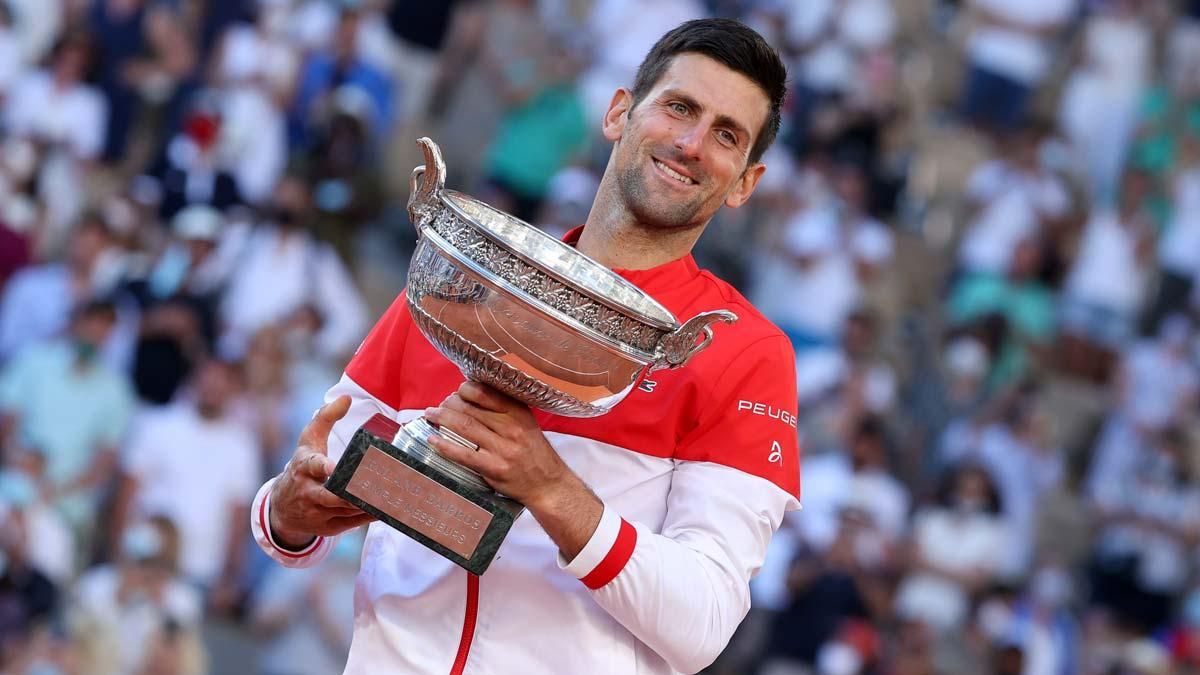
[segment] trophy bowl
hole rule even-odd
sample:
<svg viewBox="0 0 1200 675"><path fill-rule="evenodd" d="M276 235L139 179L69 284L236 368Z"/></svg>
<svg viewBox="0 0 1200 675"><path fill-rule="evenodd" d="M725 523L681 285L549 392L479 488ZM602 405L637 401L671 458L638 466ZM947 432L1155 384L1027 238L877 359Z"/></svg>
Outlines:
<svg viewBox="0 0 1200 675"><path fill-rule="evenodd" d="M634 284L565 243L483 202L444 187L446 171L438 146L427 137L418 140L426 161L411 173L408 212L419 236L409 269L405 302L414 322L425 338L469 379L484 383L534 408L569 417L602 416L626 397L650 371L681 367L712 342L714 322L734 323L737 315L725 310L702 312L680 324L673 314ZM329 489L476 574L483 572L523 506L495 492L474 472L442 457L426 441L434 433L474 449L470 442L421 418L402 426L378 416L359 429L328 483Z"/></svg>

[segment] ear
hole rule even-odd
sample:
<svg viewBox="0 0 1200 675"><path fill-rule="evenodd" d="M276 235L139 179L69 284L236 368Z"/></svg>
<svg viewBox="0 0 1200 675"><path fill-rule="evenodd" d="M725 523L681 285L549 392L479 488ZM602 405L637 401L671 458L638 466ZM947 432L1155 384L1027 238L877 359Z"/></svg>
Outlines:
<svg viewBox="0 0 1200 675"><path fill-rule="evenodd" d="M727 207L735 209L741 206L749 199L766 169L765 164L760 162L747 168L737 181L724 202Z"/></svg>
<svg viewBox="0 0 1200 675"><path fill-rule="evenodd" d="M631 110L633 99L632 94L628 89L620 88L614 93L607 111L604 116L602 125L603 135L608 141L613 142L620 140L628 119L627 113Z"/></svg>

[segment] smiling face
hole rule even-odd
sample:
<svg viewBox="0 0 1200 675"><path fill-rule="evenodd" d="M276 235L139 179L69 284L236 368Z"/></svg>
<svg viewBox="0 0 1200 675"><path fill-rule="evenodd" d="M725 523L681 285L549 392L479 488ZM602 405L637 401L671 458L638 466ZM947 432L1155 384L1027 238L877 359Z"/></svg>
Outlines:
<svg viewBox="0 0 1200 675"><path fill-rule="evenodd" d="M628 213L643 227L658 229L689 229L705 225L722 205L737 208L749 198L765 167L760 163L748 164L749 155L768 115L769 98L754 81L708 57L693 53L676 55L667 71L635 107L630 91L618 90L604 119L604 135L616 144L610 167L615 173L618 195Z"/></svg>

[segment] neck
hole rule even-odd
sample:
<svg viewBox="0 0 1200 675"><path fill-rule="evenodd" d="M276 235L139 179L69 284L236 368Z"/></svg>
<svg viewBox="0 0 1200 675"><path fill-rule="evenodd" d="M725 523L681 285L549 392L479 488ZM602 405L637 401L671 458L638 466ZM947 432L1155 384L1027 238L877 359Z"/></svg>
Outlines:
<svg viewBox="0 0 1200 675"><path fill-rule="evenodd" d="M650 269L683 257L691 252L704 227L689 227L669 229L658 228L640 223L626 207L620 198L614 174L610 170L603 177L595 200L577 244L577 250L609 268L632 270Z"/></svg>

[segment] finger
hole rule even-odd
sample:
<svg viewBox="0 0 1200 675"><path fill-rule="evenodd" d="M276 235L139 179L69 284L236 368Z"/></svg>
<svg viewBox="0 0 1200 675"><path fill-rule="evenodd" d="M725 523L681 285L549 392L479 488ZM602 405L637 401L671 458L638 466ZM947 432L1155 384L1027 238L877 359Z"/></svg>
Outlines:
<svg viewBox="0 0 1200 675"><path fill-rule="evenodd" d="M311 451L306 454L301 456L296 459L296 470L300 475L312 478L319 482L324 482L332 473L336 465L334 461L326 455L321 452L315 452Z"/></svg>
<svg viewBox="0 0 1200 675"><path fill-rule="evenodd" d="M332 519L328 522L331 526L338 529L339 533L368 524L377 520L374 516L361 512L357 515Z"/></svg>
<svg viewBox="0 0 1200 675"><path fill-rule="evenodd" d="M350 396L342 396L322 406L304 428L300 435L298 445L323 453L327 452L327 444L330 433L334 424L345 416L349 409L351 401Z"/></svg>
<svg viewBox="0 0 1200 675"><path fill-rule="evenodd" d="M510 412L526 408L523 404L491 387L484 384L468 380L459 387L458 394L463 400L493 412Z"/></svg>
<svg viewBox="0 0 1200 675"><path fill-rule="evenodd" d="M484 449L498 449L503 442L500 436L474 415L470 409L462 410L451 408L439 407L426 409L425 414L426 419L439 426L445 426L450 430Z"/></svg>
<svg viewBox="0 0 1200 675"><path fill-rule="evenodd" d="M360 513L361 509L347 501L340 496L332 492L323 485L315 486L310 497L311 502L320 508L324 510L343 512L333 515L347 515L350 513Z"/></svg>
<svg viewBox="0 0 1200 675"><path fill-rule="evenodd" d="M455 394L442 403L440 407L457 411L478 421L495 434L502 435L504 430L512 424L507 415L489 410L464 400L459 395Z"/></svg>
<svg viewBox="0 0 1200 675"><path fill-rule="evenodd" d="M447 459L474 471L487 479L498 476L501 468L500 459L492 454L469 449L459 444L436 435L431 435L428 440L429 444L440 454Z"/></svg>

